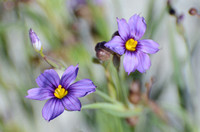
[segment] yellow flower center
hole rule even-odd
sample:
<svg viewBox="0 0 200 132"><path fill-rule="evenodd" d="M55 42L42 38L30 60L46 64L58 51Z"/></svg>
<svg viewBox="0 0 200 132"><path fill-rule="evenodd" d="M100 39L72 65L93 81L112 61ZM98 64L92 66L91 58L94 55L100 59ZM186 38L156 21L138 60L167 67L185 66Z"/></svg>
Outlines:
<svg viewBox="0 0 200 132"><path fill-rule="evenodd" d="M127 50L131 51L135 51L136 49L136 47L138 43L137 41L133 39L129 39L128 42L127 40L125 46Z"/></svg>
<svg viewBox="0 0 200 132"><path fill-rule="evenodd" d="M68 94L68 91L61 87L63 86L59 85L58 88L56 88L54 93L55 97L59 98L60 99L61 99Z"/></svg>

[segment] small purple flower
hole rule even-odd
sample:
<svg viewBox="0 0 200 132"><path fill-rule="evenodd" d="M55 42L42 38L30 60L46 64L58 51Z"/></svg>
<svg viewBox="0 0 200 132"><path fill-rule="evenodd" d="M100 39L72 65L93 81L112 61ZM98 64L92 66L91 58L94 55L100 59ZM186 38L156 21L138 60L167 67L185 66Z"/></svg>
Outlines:
<svg viewBox="0 0 200 132"><path fill-rule="evenodd" d="M36 33L31 29L29 31L29 35L31 43L35 50L38 52L42 50L42 45L40 40Z"/></svg>
<svg viewBox="0 0 200 132"><path fill-rule="evenodd" d="M119 36L114 36L110 41L105 44L105 46L120 55L121 55L125 54L123 62L124 67L125 71L129 74L134 71L137 70L142 73L143 73L148 69L150 68L151 64L150 58L149 58L148 54L152 54L156 53L159 49L158 47L159 47L158 43L157 43L152 40L148 39L140 40L140 39L144 34L146 30L146 24L144 18L139 16L140 15L134 15L129 19L128 24L125 19L118 19L117 17L118 24L118 28Z"/></svg>
<svg viewBox="0 0 200 132"><path fill-rule="evenodd" d="M48 100L44 106L42 112L44 119L49 121L55 118L64 112L65 109L71 111L80 111L81 109L81 103L78 98L81 97L85 96L91 93L96 91L95 89L96 87L91 80L87 79L85 79L78 81L74 83L72 82L76 79L78 71L78 65L76 66L71 66L67 68L61 78L61 80L55 70L51 69L50 70L46 70L36 79L37 85L38 83L39 88L33 88L29 90L28 89L28 94L25 98L36 100Z"/></svg>

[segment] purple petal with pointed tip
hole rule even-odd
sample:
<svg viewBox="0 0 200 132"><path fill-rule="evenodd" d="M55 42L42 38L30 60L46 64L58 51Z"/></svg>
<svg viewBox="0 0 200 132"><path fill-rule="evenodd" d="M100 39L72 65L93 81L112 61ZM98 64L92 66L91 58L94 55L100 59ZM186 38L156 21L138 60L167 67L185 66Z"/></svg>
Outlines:
<svg viewBox="0 0 200 132"><path fill-rule="evenodd" d="M147 39L139 41L137 48L138 49L143 52L151 54L153 54L159 51L159 47L158 49L159 45L159 44L154 41L149 39Z"/></svg>
<svg viewBox="0 0 200 132"><path fill-rule="evenodd" d="M68 93L69 91L70 95L72 95L76 97L82 97L87 95L91 93L96 91L95 89L96 87L90 79L85 79L78 81L75 83L69 86Z"/></svg>
<svg viewBox="0 0 200 132"><path fill-rule="evenodd" d="M42 114L45 120L49 121L55 118L64 112L64 107L60 99L53 98L49 100L45 103L45 104L42 110Z"/></svg>
<svg viewBox="0 0 200 132"><path fill-rule="evenodd" d="M146 30L146 23L144 18L139 16L140 15L134 15L129 19L128 24L130 28L131 38L132 36L135 40L139 40L144 34Z"/></svg>
<svg viewBox="0 0 200 132"><path fill-rule="evenodd" d="M79 67L78 69L78 64L77 66L73 67L75 66L71 66L67 68L61 78L60 83L62 86L63 87L66 89L68 89L68 88L72 82L76 79Z"/></svg>
<svg viewBox="0 0 200 132"><path fill-rule="evenodd" d="M121 38L120 36L114 36L116 37L112 37L114 38L109 41L110 42L105 43L105 45L104 46L110 49L116 53L120 55L123 55L125 51L125 43Z"/></svg>
<svg viewBox="0 0 200 132"><path fill-rule="evenodd" d="M78 98L77 98L72 95L70 95L70 92L68 95L63 98L62 97L62 102L64 106L67 110L74 111L80 111L81 109L81 104Z"/></svg>
<svg viewBox="0 0 200 132"><path fill-rule="evenodd" d="M124 68L127 73L128 71L128 76L132 71L133 73L136 69L138 65L138 63L137 52L133 52L127 51L126 50L123 62Z"/></svg>
<svg viewBox="0 0 200 132"><path fill-rule="evenodd" d="M53 92L49 89L43 88L33 88L29 90L28 91L28 95L26 96L25 97L29 99L38 100L46 100L54 97L54 96Z"/></svg>
<svg viewBox="0 0 200 132"><path fill-rule="evenodd" d="M40 76L38 76L38 78L36 80L37 83L40 88L48 88L53 90L58 87L60 79L56 71L52 69L48 70L45 70L43 74L42 72Z"/></svg>
<svg viewBox="0 0 200 132"><path fill-rule="evenodd" d="M139 62L137 68L138 71L142 73L143 73L150 68L151 64L151 62L149 56L150 55L146 55L148 54L142 52L138 52L138 58Z"/></svg>
<svg viewBox="0 0 200 132"><path fill-rule="evenodd" d="M130 29L128 24L125 19L121 18L123 19L118 19L117 17L118 27L118 31L122 39L125 41L128 39L129 39L130 35Z"/></svg>

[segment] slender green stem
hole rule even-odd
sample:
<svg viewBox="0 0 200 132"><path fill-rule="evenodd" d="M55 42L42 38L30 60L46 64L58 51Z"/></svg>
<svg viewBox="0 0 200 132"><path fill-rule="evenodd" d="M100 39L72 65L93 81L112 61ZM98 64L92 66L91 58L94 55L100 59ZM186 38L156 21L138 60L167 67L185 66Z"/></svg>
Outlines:
<svg viewBox="0 0 200 132"><path fill-rule="evenodd" d="M111 102L114 103L119 104L121 103L116 100L110 97L106 94L97 89L96 90L95 94L99 95L100 96L106 100Z"/></svg>
<svg viewBox="0 0 200 132"><path fill-rule="evenodd" d="M42 50L39 52L41 56L42 57L44 58L45 56Z"/></svg>
<svg viewBox="0 0 200 132"><path fill-rule="evenodd" d="M83 106L82 109L108 109L112 110L123 111L124 109L123 105L122 104L118 104L104 103L95 103L91 104L88 104Z"/></svg>
<svg viewBox="0 0 200 132"><path fill-rule="evenodd" d="M127 96L126 89L122 86L121 82L121 78L120 77L119 72L117 72L117 81L119 86L118 87L119 92L119 96L122 102L125 102L123 103L127 106L128 105Z"/></svg>
<svg viewBox="0 0 200 132"><path fill-rule="evenodd" d="M83 106L82 109L82 110L87 109L97 109L101 110L100 109L104 111L105 112L118 117L122 117L124 118L133 116L141 114L141 112L142 112L144 108L142 107L135 107L131 109L127 109L124 105L120 104L116 104L104 103L95 103L93 104L88 104Z"/></svg>
<svg viewBox="0 0 200 132"><path fill-rule="evenodd" d="M60 69L66 69L66 68L63 64L56 60L49 57L45 55L44 54L42 49L39 51L38 52L43 59L50 65L53 67Z"/></svg>
<svg viewBox="0 0 200 132"><path fill-rule="evenodd" d="M105 71L106 78L108 83L107 84L109 96L114 99L116 99L118 94L116 93L117 91L114 87L114 83L111 77L110 72L108 68L109 64L107 65L103 64L102 66L104 67Z"/></svg>

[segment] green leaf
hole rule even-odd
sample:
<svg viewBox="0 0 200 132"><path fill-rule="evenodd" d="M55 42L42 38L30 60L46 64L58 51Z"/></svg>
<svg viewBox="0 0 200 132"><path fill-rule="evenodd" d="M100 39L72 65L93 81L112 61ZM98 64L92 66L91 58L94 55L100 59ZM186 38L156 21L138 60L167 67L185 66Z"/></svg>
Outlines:
<svg viewBox="0 0 200 132"><path fill-rule="evenodd" d="M103 103L93 103L95 104L91 104L85 105L81 108L84 109L100 109L107 113L108 113L117 117L122 117L124 118L133 116L138 115L142 112L142 107L135 107L131 109L129 109L125 107L123 106L125 105L119 104Z"/></svg>

